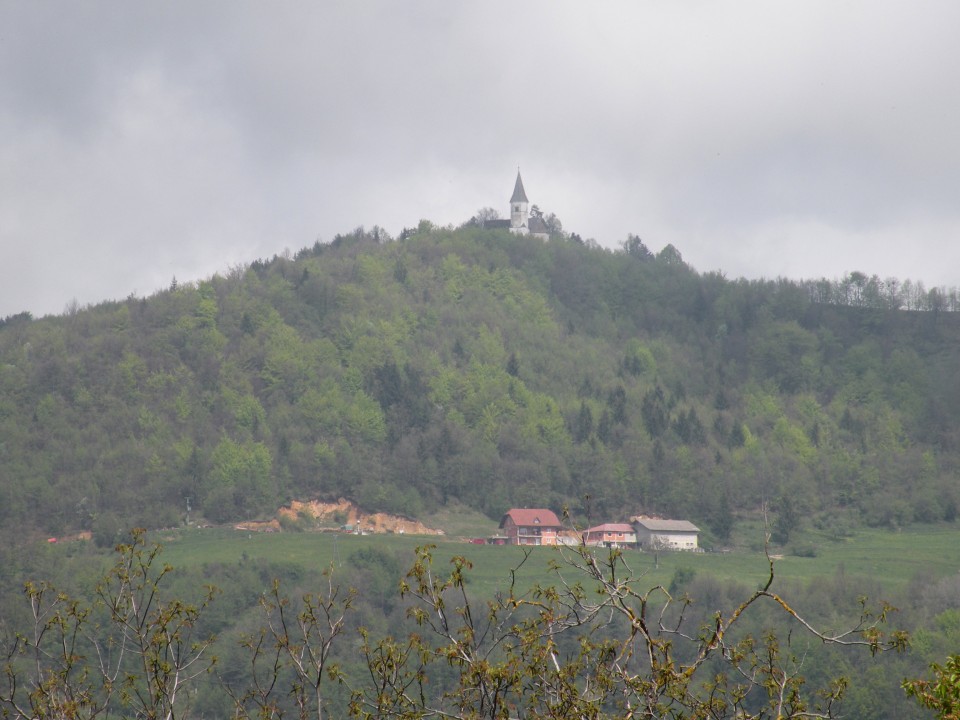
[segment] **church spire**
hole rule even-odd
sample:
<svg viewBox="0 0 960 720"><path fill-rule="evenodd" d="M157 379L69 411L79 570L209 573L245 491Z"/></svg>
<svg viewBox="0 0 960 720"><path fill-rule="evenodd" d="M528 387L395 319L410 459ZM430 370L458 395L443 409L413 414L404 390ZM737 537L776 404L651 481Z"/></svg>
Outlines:
<svg viewBox="0 0 960 720"><path fill-rule="evenodd" d="M510 201L511 215L511 231L515 233L526 234L528 231L528 221L529 217L528 208L528 200L525 193L519 169L519 167L514 190Z"/></svg>
<svg viewBox="0 0 960 720"><path fill-rule="evenodd" d="M528 203L528 200L523 185L519 167L514 190L510 202L515 203L519 202Z"/></svg>

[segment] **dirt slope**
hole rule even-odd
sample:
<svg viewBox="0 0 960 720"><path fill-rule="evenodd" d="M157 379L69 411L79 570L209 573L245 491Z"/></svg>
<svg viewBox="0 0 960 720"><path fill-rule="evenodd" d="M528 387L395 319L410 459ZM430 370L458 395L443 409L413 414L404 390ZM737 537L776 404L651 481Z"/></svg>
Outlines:
<svg viewBox="0 0 960 720"><path fill-rule="evenodd" d="M439 535L443 532L426 527L422 522L383 513L364 513L354 503L341 499L334 503L327 503L316 501L294 501L288 506L281 508L277 514L279 519L284 517L295 520L305 516L327 525L349 525L353 527L359 526L363 532L427 535Z"/></svg>

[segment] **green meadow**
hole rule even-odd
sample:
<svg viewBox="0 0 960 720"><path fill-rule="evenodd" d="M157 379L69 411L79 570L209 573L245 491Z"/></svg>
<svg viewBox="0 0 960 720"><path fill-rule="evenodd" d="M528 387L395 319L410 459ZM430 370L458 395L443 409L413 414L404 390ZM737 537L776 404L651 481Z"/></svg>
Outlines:
<svg viewBox="0 0 960 720"><path fill-rule="evenodd" d="M151 534L150 540L162 544L164 561L176 567L193 567L211 563L233 564L249 559L313 568L333 567L349 574L351 554L366 547L394 553L407 566L419 545L434 545L433 558L438 571L450 567L449 560L455 556L465 556L473 566L467 579L472 587L487 590L505 589L513 578L521 589L536 583L548 584L556 580L550 564L563 564L572 552L550 547L524 549L515 547L476 545L439 536L370 535L358 536L336 533L302 532L256 533L220 528L211 528ZM814 550L816 557L779 556L777 548L771 549L777 584L808 584L840 573L853 582L857 577L872 587L896 592L919 578L929 580L957 573L960 568L960 531L954 526L922 526L898 532L883 530L861 530L850 537L837 540L807 534L803 546ZM668 585L678 569L753 586L766 581L770 563L762 549L745 547L727 552L682 553L666 552L655 554L625 549L623 557L634 573L651 586Z"/></svg>

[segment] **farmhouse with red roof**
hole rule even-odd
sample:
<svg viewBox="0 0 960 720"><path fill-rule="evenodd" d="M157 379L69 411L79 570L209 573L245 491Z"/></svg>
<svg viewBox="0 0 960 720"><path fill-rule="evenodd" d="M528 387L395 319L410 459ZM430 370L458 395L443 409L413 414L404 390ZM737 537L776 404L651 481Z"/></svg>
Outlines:
<svg viewBox="0 0 960 720"><path fill-rule="evenodd" d="M619 548L626 547L633 547L636 542L636 533L634 527L627 523L605 523L588 529L583 532L583 543L588 546L611 547Z"/></svg>
<svg viewBox="0 0 960 720"><path fill-rule="evenodd" d="M508 544L519 545L556 545L558 534L562 526L561 522L554 512L548 509L521 509L515 508L508 511L503 517L499 525L508 539Z"/></svg>

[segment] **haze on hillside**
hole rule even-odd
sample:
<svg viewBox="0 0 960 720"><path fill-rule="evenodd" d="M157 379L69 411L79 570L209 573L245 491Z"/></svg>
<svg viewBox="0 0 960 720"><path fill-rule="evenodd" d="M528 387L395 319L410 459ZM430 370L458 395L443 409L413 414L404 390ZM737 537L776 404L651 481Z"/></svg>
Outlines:
<svg viewBox="0 0 960 720"><path fill-rule="evenodd" d="M172 280L191 281L366 225L379 225L395 236L424 217L441 226L462 223L482 206L503 207L520 165L532 201L561 218L566 228L610 248L636 233L655 251L672 244L699 271L721 270L731 277L837 278L852 270L946 286L957 285L960 169L960 76L960 5L946 1L775 4L756 1L729 6L628 3L451 3L429 0L400 3L327 3L81 4L3 3L0 15L0 318L26 310L37 316L114 298L149 295Z"/></svg>

